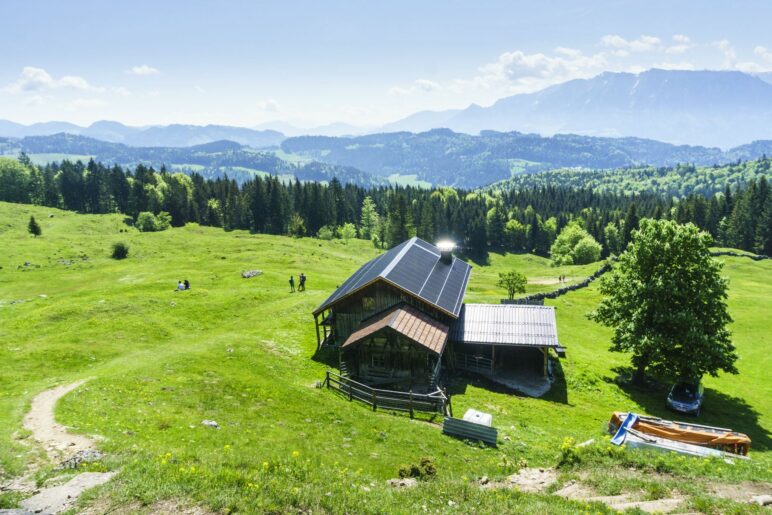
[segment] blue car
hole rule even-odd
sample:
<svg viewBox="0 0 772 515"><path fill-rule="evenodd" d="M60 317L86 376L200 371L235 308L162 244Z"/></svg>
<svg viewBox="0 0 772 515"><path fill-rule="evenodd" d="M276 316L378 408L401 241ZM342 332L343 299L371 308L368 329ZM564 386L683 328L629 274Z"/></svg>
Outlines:
<svg viewBox="0 0 772 515"><path fill-rule="evenodd" d="M667 406L671 409L683 413L697 416L700 414L704 397L704 389L700 381L695 382L677 382L671 389L667 398Z"/></svg>

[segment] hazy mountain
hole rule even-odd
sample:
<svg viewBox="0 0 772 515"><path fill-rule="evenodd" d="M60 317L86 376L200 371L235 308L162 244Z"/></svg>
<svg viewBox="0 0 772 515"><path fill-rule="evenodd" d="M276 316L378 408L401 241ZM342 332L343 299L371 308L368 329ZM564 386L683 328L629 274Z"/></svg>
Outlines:
<svg viewBox="0 0 772 515"><path fill-rule="evenodd" d="M470 188L485 185L523 173L532 173L561 167L614 168L643 165L670 166L682 163L692 163L706 166L756 158L764 154L772 155L772 141L758 141L725 152L716 147L678 145L642 138L615 138L562 134L549 137L515 132L484 131L477 135L454 132L448 129L434 129L423 133L397 132L338 138L315 136L304 136L285 139L281 146L284 152L331 164L354 167L380 178L414 178L436 185L452 185Z"/></svg>
<svg viewBox="0 0 772 515"><path fill-rule="evenodd" d="M487 108L473 105L461 111L423 112L388 125L384 129L404 128L413 131L444 127L460 132L475 134L482 130L534 132L546 135L561 133L615 137L630 136L654 139L671 143L729 147L755 140L772 138L772 84L752 75L731 71L681 71L653 69L638 74L622 73L604 73L591 79L578 79L555 85L535 93L516 95L502 99Z"/></svg>
<svg viewBox="0 0 772 515"><path fill-rule="evenodd" d="M182 147L175 146L165 147L154 146L142 147L104 141L84 136L65 133L43 136L28 136L20 139L0 137L0 154L15 156L24 151L36 161L38 154L59 154L63 159L70 155L72 159L84 159L79 156L91 156L94 160L110 165L115 164L132 167L142 164L158 168L165 166L172 171L195 172L209 178L226 176L240 182L247 181L255 176L268 174L280 176L283 180L290 180L294 177L304 181L328 181L336 176L340 181L366 185L381 184L385 182L355 168L314 161L295 163L283 159L271 151L259 151L236 142L225 140L213 141L194 146Z"/></svg>
<svg viewBox="0 0 772 515"><path fill-rule="evenodd" d="M342 122L338 122L314 127L306 128L299 127L285 121L275 120L277 121L266 122L253 127L256 130L272 130L280 132L289 137L305 135L334 136L353 136L366 133L373 127L362 127Z"/></svg>
<svg viewBox="0 0 772 515"><path fill-rule="evenodd" d="M423 132L434 128L449 127L452 119L464 110L458 109L452 109L441 111L421 111L413 114L403 119L384 125L379 132L400 132L404 131L413 132Z"/></svg>
<svg viewBox="0 0 772 515"><path fill-rule="evenodd" d="M62 133L85 136L109 142L122 143L132 146L177 147L185 147L222 140L229 140L257 148L278 146L285 137L282 133L271 130L259 131L247 128L217 125L202 126L175 124L164 126L132 127L113 121L98 121L85 128L66 122L50 122L24 125L6 120L0 120L0 137L22 138L28 136L44 136Z"/></svg>

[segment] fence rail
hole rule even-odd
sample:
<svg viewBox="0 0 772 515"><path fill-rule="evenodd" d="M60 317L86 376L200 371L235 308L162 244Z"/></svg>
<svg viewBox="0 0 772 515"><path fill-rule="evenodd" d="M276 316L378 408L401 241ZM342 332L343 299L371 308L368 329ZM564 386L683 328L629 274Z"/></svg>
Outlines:
<svg viewBox="0 0 772 515"><path fill-rule="evenodd" d="M408 412L412 418L416 412L439 413L443 415L453 414L448 396L439 388L434 392L426 394L379 389L374 388L327 370L323 385L335 390L347 397L350 401L355 399L371 406L374 411L379 408L390 410Z"/></svg>
<svg viewBox="0 0 772 515"><path fill-rule="evenodd" d="M456 352L454 356L455 358L455 364L456 368L473 372L488 373L492 372L492 359L468 353Z"/></svg>

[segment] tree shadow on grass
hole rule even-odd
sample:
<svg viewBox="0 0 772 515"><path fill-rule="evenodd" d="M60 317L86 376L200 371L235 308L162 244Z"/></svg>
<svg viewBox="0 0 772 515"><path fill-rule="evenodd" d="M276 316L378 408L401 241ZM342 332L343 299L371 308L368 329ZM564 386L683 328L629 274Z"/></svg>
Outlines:
<svg viewBox="0 0 772 515"><path fill-rule="evenodd" d="M510 395L525 398L531 398L563 404L568 404L567 386L561 364L558 360L552 360L553 381L549 391L539 397L534 397L527 395L520 391L500 383L482 374L465 371L456 371L446 376L445 381L447 385L448 395L464 395L469 385L495 393Z"/></svg>
<svg viewBox="0 0 772 515"><path fill-rule="evenodd" d="M731 396L712 388L706 388L702 412L699 417L695 417L676 412L667 408L666 403L669 384L657 381L653 381L644 386L633 385L628 380L631 374L631 369L627 367L618 367L612 370L619 375L615 378L605 378L609 382L614 382L633 401L644 408L647 414L665 419L682 421L727 428L747 434L752 440L751 450L772 450L772 435L769 430L761 425L759 419L761 414L743 399ZM628 409L620 405L620 410Z"/></svg>

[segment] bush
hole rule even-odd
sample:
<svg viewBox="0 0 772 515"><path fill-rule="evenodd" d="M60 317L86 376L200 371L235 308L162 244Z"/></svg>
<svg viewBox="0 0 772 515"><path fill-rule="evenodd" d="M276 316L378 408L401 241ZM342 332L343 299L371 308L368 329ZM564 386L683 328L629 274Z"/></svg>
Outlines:
<svg viewBox="0 0 772 515"><path fill-rule="evenodd" d="M592 263L600 258L602 247L597 242L576 220L566 225L554 242L550 250L551 255L554 265L576 265Z"/></svg>
<svg viewBox="0 0 772 515"><path fill-rule="evenodd" d="M165 212L161 212L157 215L155 215L151 212L146 211L139 214L135 223L135 226L142 232L149 232L162 231L168 229L171 225L171 217L169 213Z"/></svg>
<svg viewBox="0 0 772 515"><path fill-rule="evenodd" d="M433 478L436 474L437 471L436 466L432 458L424 457L420 459L418 464L414 463L409 465L401 465L398 472L400 478L415 478L423 480L427 480Z"/></svg>
<svg viewBox="0 0 772 515"><path fill-rule="evenodd" d="M324 226L319 229L317 236L318 238L324 240L331 240L334 238L335 232L333 228L329 226Z"/></svg>
<svg viewBox="0 0 772 515"><path fill-rule="evenodd" d="M118 242L113 244L112 249L112 253L111 257L118 260L127 258L129 251L129 246L122 242Z"/></svg>

